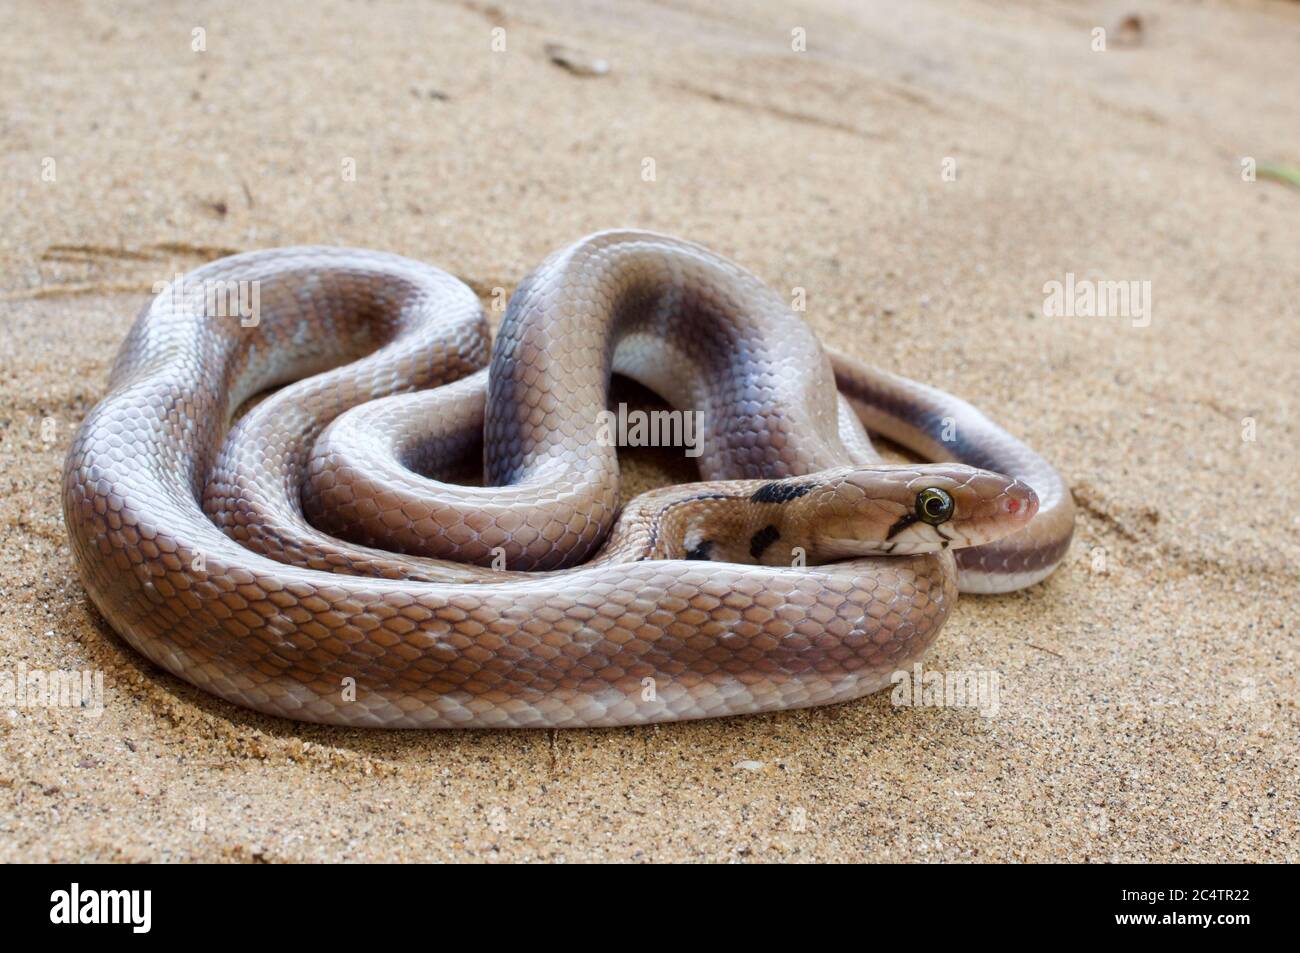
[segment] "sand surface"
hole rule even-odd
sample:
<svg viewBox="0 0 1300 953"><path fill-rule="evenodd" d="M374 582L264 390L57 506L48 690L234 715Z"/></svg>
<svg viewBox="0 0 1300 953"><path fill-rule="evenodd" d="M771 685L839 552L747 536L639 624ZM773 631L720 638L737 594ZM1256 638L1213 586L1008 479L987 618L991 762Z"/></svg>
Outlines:
<svg viewBox="0 0 1300 953"><path fill-rule="evenodd" d="M1300 504L1296 504L1300 191L1271 180L1243 181L1242 157L1300 165L1300 5L1288 3L1079 3L642 2L218 4L49 4L20 0L0 12L0 670L89 670L104 675L103 713L0 705L0 860L484 860L1297 861L1297 592L1300 585ZM834 708L650 728L522 733L390 733L309 726L255 715L210 697L143 661L94 614L73 569L58 504L59 469L70 434L103 391L110 360L151 285L227 252L306 242L374 246L441 264L484 292L511 287L549 251L595 229L624 225L654 228L698 240L743 263L780 290L806 288L809 323L837 348L964 395L1041 451L1072 481L1081 510L1074 551L1054 578L1018 595L962 598L926 664L937 670L998 672L999 710L893 707L888 692ZM1151 317L1045 316L1043 286L1066 277L1151 282ZM609 62L607 75L585 78L549 61L548 42ZM638 455L631 485L646 486L674 471ZM1090 49L1095 26L1111 28L1106 52ZM1142 16L1140 36L1116 28L1132 12ZM806 30L807 51L791 50L794 29Z"/></svg>

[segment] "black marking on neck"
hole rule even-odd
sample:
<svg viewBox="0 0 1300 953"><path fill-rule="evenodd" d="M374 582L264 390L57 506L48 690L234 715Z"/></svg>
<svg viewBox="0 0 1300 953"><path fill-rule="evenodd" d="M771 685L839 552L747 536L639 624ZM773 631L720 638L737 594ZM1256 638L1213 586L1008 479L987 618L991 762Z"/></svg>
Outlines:
<svg viewBox="0 0 1300 953"><path fill-rule="evenodd" d="M918 517L913 513L909 512L902 516L892 525L887 534L887 539L892 540L894 536L901 532L910 526L918 522Z"/></svg>
<svg viewBox="0 0 1300 953"><path fill-rule="evenodd" d="M754 534L750 543L750 555L756 559L760 558L765 549L780 537L780 533L775 526L770 524Z"/></svg>
<svg viewBox="0 0 1300 953"><path fill-rule="evenodd" d="M686 553L685 559L690 560L709 560L711 557L711 551L713 546L713 542L708 540L704 540Z"/></svg>
<svg viewBox="0 0 1300 953"><path fill-rule="evenodd" d="M762 503L784 503L807 494L817 487L818 483L796 483L772 482L763 485L749 497L751 502Z"/></svg>
<svg viewBox="0 0 1300 953"><path fill-rule="evenodd" d="M660 528L666 513L678 506L701 500L728 499L736 498L724 493L706 493L675 501L668 504L661 509L652 523L649 535L649 541L645 551L648 554L652 553L659 542ZM649 558L647 554L642 559Z"/></svg>

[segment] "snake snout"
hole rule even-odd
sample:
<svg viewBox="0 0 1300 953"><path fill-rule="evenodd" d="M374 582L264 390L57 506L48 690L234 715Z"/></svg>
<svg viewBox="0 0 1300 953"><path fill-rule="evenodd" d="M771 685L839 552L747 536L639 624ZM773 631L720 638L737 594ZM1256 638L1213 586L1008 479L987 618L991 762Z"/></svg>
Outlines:
<svg viewBox="0 0 1300 953"><path fill-rule="evenodd" d="M986 471L973 477L968 485L970 494L966 511L967 518L960 531L969 545L978 545L994 541L1022 530L1038 512L1039 500L1035 491L1021 479Z"/></svg>
<svg viewBox="0 0 1300 953"><path fill-rule="evenodd" d="M998 501L998 508L1001 513L1021 524L1028 523L1037 513L1039 506L1039 500L1037 494L1031 487L1019 480L1014 480Z"/></svg>

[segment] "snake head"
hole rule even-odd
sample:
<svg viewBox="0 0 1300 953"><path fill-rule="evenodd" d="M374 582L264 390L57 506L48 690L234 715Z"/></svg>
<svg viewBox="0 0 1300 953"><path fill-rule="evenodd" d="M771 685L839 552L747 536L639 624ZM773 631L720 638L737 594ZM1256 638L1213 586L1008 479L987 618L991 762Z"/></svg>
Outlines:
<svg viewBox="0 0 1300 953"><path fill-rule="evenodd" d="M871 554L906 555L981 545L1018 531L1032 519L1038 508L1038 497L1028 485L1011 477L957 463L906 465L874 465L845 468L770 483L751 499L785 500L768 509L768 533L784 541L783 551L801 546L809 564Z"/></svg>

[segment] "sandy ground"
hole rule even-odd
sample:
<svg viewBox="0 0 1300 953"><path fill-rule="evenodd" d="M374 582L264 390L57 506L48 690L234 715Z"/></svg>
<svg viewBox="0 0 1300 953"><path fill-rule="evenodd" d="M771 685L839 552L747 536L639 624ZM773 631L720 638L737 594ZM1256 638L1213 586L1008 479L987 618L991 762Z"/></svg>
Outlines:
<svg viewBox="0 0 1300 953"><path fill-rule="evenodd" d="M620 4L358 3L232 5L20 3L0 13L0 295L0 672L60 669L104 674L103 713L0 705L0 860L1171 860L1296 861L1297 848L1297 442L1300 273L1294 251L1300 192L1272 180L1244 181L1242 159L1300 164L1300 6L1284 3L892 3L671 0ZM481 289L510 288L549 251L589 231L622 224L690 236L742 262L780 289L806 288L809 322L836 347L964 395L1044 452L1073 482L1082 515L1072 556L1050 581L1014 596L963 598L927 662L934 670L998 672L999 710L893 707L888 692L830 709L639 729L537 733L389 733L312 727L255 715L209 697L143 661L94 615L72 566L58 507L58 474L69 435L103 390L108 364L150 286L224 252L306 242L385 248L443 265ZM1150 318L1045 315L1043 285L1066 277L1150 281ZM548 60L552 41L609 61L608 75L583 78ZM671 472L638 457L634 486ZM1091 50L1095 26L1111 28L1106 52ZM1128 13L1141 15L1141 32L1116 29Z"/></svg>

